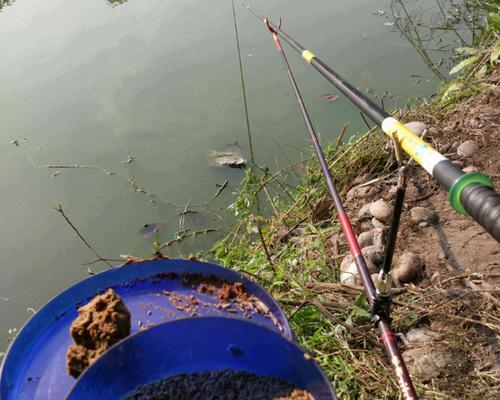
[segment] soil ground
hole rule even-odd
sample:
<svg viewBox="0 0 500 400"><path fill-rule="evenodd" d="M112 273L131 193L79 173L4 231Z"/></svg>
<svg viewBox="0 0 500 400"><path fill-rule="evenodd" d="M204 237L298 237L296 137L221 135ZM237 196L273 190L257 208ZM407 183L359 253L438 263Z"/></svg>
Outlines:
<svg viewBox="0 0 500 400"><path fill-rule="evenodd" d="M500 399L500 244L470 218L459 214L451 208L446 193L420 168L415 165L410 168L408 179L409 183L405 208L402 216L395 260L401 251L417 253L425 262L425 271L420 282L407 286L408 291L414 290L418 299L410 308L424 312L413 327L424 327L437 335L416 345L408 342L402 345L410 370L419 378L454 398L467 399ZM500 72L487 79L491 90L473 96L458 105L456 109L439 117L424 108L414 109L409 117L426 123L431 133L428 139L439 150L459 166L468 170L478 170L490 176L496 190L500 190ZM357 211L366 202L380 198L391 200L390 184L375 184L362 200L347 204L351 215L355 220ZM416 206L430 208L438 214L437 223L422 227L412 221L410 209ZM461 157L456 153L458 146L468 140L473 140L479 147L471 156Z"/></svg>

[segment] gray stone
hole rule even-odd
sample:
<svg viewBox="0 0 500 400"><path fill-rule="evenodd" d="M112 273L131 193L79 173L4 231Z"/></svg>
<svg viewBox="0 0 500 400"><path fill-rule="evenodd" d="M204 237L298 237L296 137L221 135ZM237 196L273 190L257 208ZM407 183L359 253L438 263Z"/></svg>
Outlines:
<svg viewBox="0 0 500 400"><path fill-rule="evenodd" d="M468 140L463 143L457 148L457 154L462 157L465 157L470 156L477 152L479 150L479 146L478 145L475 141L471 140Z"/></svg>
<svg viewBox="0 0 500 400"><path fill-rule="evenodd" d="M408 341L412 344L425 343L439 340L440 336L439 334L427 328L416 328L409 331L405 335Z"/></svg>
<svg viewBox="0 0 500 400"><path fill-rule="evenodd" d="M364 248L362 248L362 253L369 268L370 272L374 273L379 271L377 270L379 270L376 266L381 264L383 261L383 256L384 256L383 252L379 249L372 245L373 246L368 246ZM368 265L368 264L372 264L373 265Z"/></svg>
<svg viewBox="0 0 500 400"><path fill-rule="evenodd" d="M371 203L366 203L368 204L365 204L360 208L358 212L358 216L360 219L363 218L367 218L371 216L370 211L370 207Z"/></svg>
<svg viewBox="0 0 500 400"><path fill-rule="evenodd" d="M363 219L359 224L360 229L364 232L365 231L369 231L373 229L373 226L372 221L371 221L368 219Z"/></svg>
<svg viewBox="0 0 500 400"><path fill-rule="evenodd" d="M405 126L418 136L422 136L426 129L427 129L427 125L425 123L418 121L413 121L405 124Z"/></svg>
<svg viewBox="0 0 500 400"><path fill-rule="evenodd" d="M393 206L384 200L382 199L381 199L376 201L371 204L369 209L372 216L383 222L385 222L389 221L392 215L393 210Z"/></svg>
<svg viewBox="0 0 500 400"><path fill-rule="evenodd" d="M439 129L435 127L431 127L430 129L429 127L429 134L434 138L439 138L443 133Z"/></svg>
<svg viewBox="0 0 500 400"><path fill-rule="evenodd" d="M374 233L372 229L371 231L363 232L358 236L358 242L360 247L363 248L369 246L371 246L373 243L373 239Z"/></svg>
<svg viewBox="0 0 500 400"><path fill-rule="evenodd" d="M341 272L339 280L341 284L352 286L356 285L358 282L358 271L355 263L350 255L343 258L341 265Z"/></svg>
<svg viewBox="0 0 500 400"><path fill-rule="evenodd" d="M404 358L411 376L419 379L424 382L429 381L442 375L446 375L446 370L452 366L454 362L454 358L452 353L443 347L426 345L424 346L408 350L403 353Z"/></svg>
<svg viewBox="0 0 500 400"><path fill-rule="evenodd" d="M409 283L416 279L423 271L424 264L423 261L416 253L406 252L401 255L395 265L393 269L393 277L400 283Z"/></svg>
<svg viewBox="0 0 500 400"><path fill-rule="evenodd" d="M451 149L451 145L447 143L443 144L439 147L439 148L441 152L445 153L447 152Z"/></svg>
<svg viewBox="0 0 500 400"><path fill-rule="evenodd" d="M437 221L438 217L435 211L429 208L421 207L415 207L410 210L412 221L417 224L423 223L427 224L425 225L433 224Z"/></svg>
<svg viewBox="0 0 500 400"><path fill-rule="evenodd" d="M373 236L372 243L375 248L381 251L385 248L385 229L381 228L375 228L372 230Z"/></svg>
<svg viewBox="0 0 500 400"><path fill-rule="evenodd" d="M385 224L377 219L378 218L373 217L371 221L372 228L376 228L383 229L385 228Z"/></svg>
<svg viewBox="0 0 500 400"><path fill-rule="evenodd" d="M341 268L340 266L341 271L347 270L349 265L349 264L353 262L353 258L351 255L347 255L342 259L341 264Z"/></svg>
<svg viewBox="0 0 500 400"><path fill-rule="evenodd" d="M415 201L416 199L420 197L420 191L416 185L412 182L411 181L407 183L407 185L405 195L405 202Z"/></svg>
<svg viewBox="0 0 500 400"><path fill-rule="evenodd" d="M463 167L463 171L466 173L473 172L478 172L479 170L478 168L472 165L471 165L469 166L468 166L464 168Z"/></svg>
<svg viewBox="0 0 500 400"><path fill-rule="evenodd" d="M355 186L348 191L346 195L346 201L348 202L352 201L356 199L364 198L367 196L371 189L369 186L362 186L364 187Z"/></svg>

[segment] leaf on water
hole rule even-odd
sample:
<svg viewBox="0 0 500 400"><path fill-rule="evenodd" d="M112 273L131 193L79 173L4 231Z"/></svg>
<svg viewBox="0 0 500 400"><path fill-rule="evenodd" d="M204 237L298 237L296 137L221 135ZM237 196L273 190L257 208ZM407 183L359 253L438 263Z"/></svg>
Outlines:
<svg viewBox="0 0 500 400"><path fill-rule="evenodd" d="M337 100L338 99L338 95L336 94L326 94L321 96L320 95L320 100L324 102L332 102Z"/></svg>
<svg viewBox="0 0 500 400"><path fill-rule="evenodd" d="M462 61L453 68L450 70L449 74L451 75L456 74L465 69L471 66L479 60L481 56L479 55L474 55Z"/></svg>
<svg viewBox="0 0 500 400"><path fill-rule="evenodd" d="M497 44L493 50L492 51L490 57L490 63L493 64L497 62L500 56L500 43L497 43Z"/></svg>
<svg viewBox="0 0 500 400"><path fill-rule="evenodd" d="M134 257L134 256L126 254L120 254L119 256L120 258L128 260L129 259L133 259Z"/></svg>

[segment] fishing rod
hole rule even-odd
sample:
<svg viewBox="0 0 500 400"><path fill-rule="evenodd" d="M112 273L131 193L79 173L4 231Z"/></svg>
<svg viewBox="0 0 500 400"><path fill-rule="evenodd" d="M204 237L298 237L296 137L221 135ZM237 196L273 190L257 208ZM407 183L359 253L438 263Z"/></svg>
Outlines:
<svg viewBox="0 0 500 400"><path fill-rule="evenodd" d="M440 186L448 192L448 198L451 205L456 211L464 215L469 215L500 243L500 196L493 188L491 180L484 174L477 172L466 173L454 164L408 128L373 102L320 59L277 26L244 2L239 0L241 4L275 31L275 33L301 55L304 59L341 92L357 107L382 129L390 138L396 137L402 149L436 179Z"/></svg>
<svg viewBox="0 0 500 400"><path fill-rule="evenodd" d="M328 188L334 202L342 229L349 245L350 251L362 280L366 295L371 309L374 322L380 332L382 340L388 353L401 391L404 399L412 400L417 398L412 382L403 358L397 346L389 321L390 296L380 295L375 286L348 217L344 209L342 201L337 191L322 150L314 127L310 118L299 89L276 31L268 23L268 27L272 34L278 51L279 52L299 106L305 123L313 144L327 183Z"/></svg>

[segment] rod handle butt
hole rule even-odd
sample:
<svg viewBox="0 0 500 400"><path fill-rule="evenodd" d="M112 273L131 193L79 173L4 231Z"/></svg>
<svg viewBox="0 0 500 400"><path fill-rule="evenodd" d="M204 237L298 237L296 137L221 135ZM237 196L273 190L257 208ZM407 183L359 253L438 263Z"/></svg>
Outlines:
<svg viewBox="0 0 500 400"><path fill-rule="evenodd" d="M460 198L462 204L467 213L477 222L499 242L500 242L500 195L491 187L477 183L473 183L463 188Z"/></svg>

